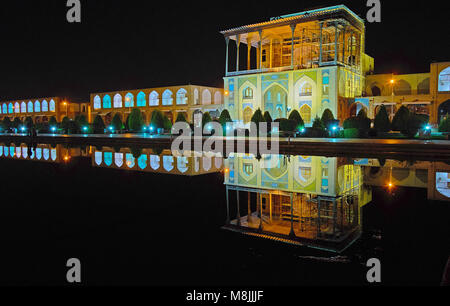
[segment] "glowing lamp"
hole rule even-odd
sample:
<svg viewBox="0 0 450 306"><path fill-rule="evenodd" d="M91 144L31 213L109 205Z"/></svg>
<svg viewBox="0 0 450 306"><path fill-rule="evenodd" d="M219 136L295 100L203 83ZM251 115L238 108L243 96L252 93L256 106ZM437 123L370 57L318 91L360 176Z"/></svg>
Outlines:
<svg viewBox="0 0 450 306"><path fill-rule="evenodd" d="M56 130L56 127L52 127L51 130L53 132L57 131Z"/></svg>
<svg viewBox="0 0 450 306"><path fill-rule="evenodd" d="M332 128L333 131L336 131L337 129L336 125L335 127L334 125Z"/></svg>
<svg viewBox="0 0 450 306"><path fill-rule="evenodd" d="M154 132L152 131L154 131L154 127L152 126L150 126L150 131Z"/></svg>
<svg viewBox="0 0 450 306"><path fill-rule="evenodd" d="M227 96L229 95L229 91L225 91L224 95L225 93L225 96Z"/></svg>
<svg viewBox="0 0 450 306"><path fill-rule="evenodd" d="M393 84L396 82L392 79L391 81L390 79L390 83Z"/></svg>
<svg viewBox="0 0 450 306"><path fill-rule="evenodd" d="M229 173L230 170L227 168L225 168L224 171L224 173Z"/></svg>
<svg viewBox="0 0 450 306"><path fill-rule="evenodd" d="M425 130L430 131L432 129L430 125L427 125L425 128Z"/></svg>

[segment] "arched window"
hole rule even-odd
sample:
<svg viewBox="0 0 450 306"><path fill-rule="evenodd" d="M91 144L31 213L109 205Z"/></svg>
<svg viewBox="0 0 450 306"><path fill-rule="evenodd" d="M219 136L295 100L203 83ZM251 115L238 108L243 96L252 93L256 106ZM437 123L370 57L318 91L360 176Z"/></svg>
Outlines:
<svg viewBox="0 0 450 306"><path fill-rule="evenodd" d="M249 123L251 120L251 116L252 118L253 113L252 109L249 107L247 107L244 111L243 116L243 120L245 124Z"/></svg>
<svg viewBox="0 0 450 306"><path fill-rule="evenodd" d="M3 114L7 114L7 104L3 104L2 107L2 112Z"/></svg>
<svg viewBox="0 0 450 306"><path fill-rule="evenodd" d="M111 109L112 107L112 101L110 96L109 95L105 95L103 98L103 108L106 109Z"/></svg>
<svg viewBox="0 0 450 306"><path fill-rule="evenodd" d="M45 99L42 103L42 112L48 112L48 103Z"/></svg>
<svg viewBox="0 0 450 306"><path fill-rule="evenodd" d="M309 83L304 83L301 87L300 91L300 95L301 97L312 96L312 85Z"/></svg>
<svg viewBox="0 0 450 306"><path fill-rule="evenodd" d="M300 114L305 124L310 124L311 122L311 107L309 105L305 104L300 108Z"/></svg>
<svg viewBox="0 0 450 306"><path fill-rule="evenodd" d="M177 93L177 105L187 105L187 92L186 90L182 88Z"/></svg>
<svg viewBox="0 0 450 306"><path fill-rule="evenodd" d="M55 106L55 101L52 99L49 104L49 108L50 112L54 112L56 111Z"/></svg>
<svg viewBox="0 0 450 306"><path fill-rule="evenodd" d="M41 105L39 101L35 101L34 107L34 111L37 113L40 113L41 111Z"/></svg>
<svg viewBox="0 0 450 306"><path fill-rule="evenodd" d="M139 168L143 170L147 168L147 155L144 154L142 155L138 158L138 164Z"/></svg>
<svg viewBox="0 0 450 306"><path fill-rule="evenodd" d="M203 157L202 161L203 165L203 167L204 171L208 171L210 170L212 166L212 162L211 158L207 157Z"/></svg>
<svg viewBox="0 0 450 306"><path fill-rule="evenodd" d="M122 108L123 106L122 96L120 94L116 94L114 97L114 108Z"/></svg>
<svg viewBox="0 0 450 306"><path fill-rule="evenodd" d="M439 92L449 92L450 90L450 67L449 67L445 69L439 74L438 89Z"/></svg>
<svg viewBox="0 0 450 306"><path fill-rule="evenodd" d="M150 106L158 106L159 104L159 95L156 91L152 91L154 92L151 92L149 98L149 102Z"/></svg>
<svg viewBox="0 0 450 306"><path fill-rule="evenodd" d="M394 91L395 95L411 95L412 92L411 87L411 86L407 81L403 80L399 80L398 82L397 80L394 86Z"/></svg>
<svg viewBox="0 0 450 306"><path fill-rule="evenodd" d="M244 91L243 97L245 98L243 99L252 99L253 97L253 89L249 87L247 87Z"/></svg>
<svg viewBox="0 0 450 306"><path fill-rule="evenodd" d="M101 109L101 100L100 95L99 97L98 95L94 97L94 109Z"/></svg>
<svg viewBox="0 0 450 306"><path fill-rule="evenodd" d="M160 167L160 157L156 155L151 155L150 158L150 165L153 170L158 170Z"/></svg>
<svg viewBox="0 0 450 306"><path fill-rule="evenodd" d="M56 149L52 149L51 152L51 157L53 161L56 161L57 157L57 153ZM26 150L22 150L25 152L26 152Z"/></svg>
<svg viewBox="0 0 450 306"><path fill-rule="evenodd" d="M27 107L25 102L22 102L21 105L21 113L26 113L27 111Z"/></svg>
<svg viewBox="0 0 450 306"><path fill-rule="evenodd" d="M185 156L181 157L178 157L177 160L177 166L178 170L182 173L184 173L188 171L188 161L187 157L183 157Z"/></svg>
<svg viewBox="0 0 450 306"><path fill-rule="evenodd" d="M28 108L27 112L29 113L33 113L34 106L32 102L30 100L28 103Z"/></svg>
<svg viewBox="0 0 450 306"><path fill-rule="evenodd" d="M14 107L12 103L9 103L8 108L8 112L9 114L13 114L14 112Z"/></svg>
<svg viewBox="0 0 450 306"><path fill-rule="evenodd" d="M173 97L172 99L173 93L169 90L165 90L162 97L162 105L165 106L169 105L173 105Z"/></svg>
<svg viewBox="0 0 450 306"><path fill-rule="evenodd" d="M124 158L124 157L123 153L115 153L114 156L115 161L115 165L120 168L123 166Z"/></svg>
<svg viewBox="0 0 450 306"><path fill-rule="evenodd" d="M197 88L194 90L194 105L198 105L200 103L199 98L199 92Z"/></svg>
<svg viewBox="0 0 450 306"><path fill-rule="evenodd" d="M205 89L202 94L202 104L205 105L210 105L212 102L212 98L211 94L209 90Z"/></svg>
<svg viewBox="0 0 450 306"><path fill-rule="evenodd" d="M135 159L133 155L131 154L126 154L126 164L130 169L135 167Z"/></svg>
<svg viewBox="0 0 450 306"><path fill-rule="evenodd" d="M171 172L174 168L174 157L172 156L163 156L163 167L167 172Z"/></svg>
<svg viewBox="0 0 450 306"><path fill-rule="evenodd" d="M140 92L137 96L137 107L146 107L146 96L144 92Z"/></svg>
<svg viewBox="0 0 450 306"><path fill-rule="evenodd" d="M50 157L50 153L49 149L45 148L44 150L43 148L43 154L44 160L48 160Z"/></svg>
<svg viewBox="0 0 450 306"><path fill-rule="evenodd" d="M16 102L14 106L14 112L16 113L20 113L20 107L19 103Z"/></svg>
<svg viewBox="0 0 450 306"><path fill-rule="evenodd" d="M222 104L222 94L218 91L217 91L214 96L214 104Z"/></svg>
<svg viewBox="0 0 450 306"><path fill-rule="evenodd" d="M102 152L97 151L96 153L95 151L95 162L99 167L102 163L103 156Z"/></svg>
<svg viewBox="0 0 450 306"><path fill-rule="evenodd" d="M130 93L128 93L125 97L125 107L134 107L134 95Z"/></svg>
<svg viewBox="0 0 450 306"><path fill-rule="evenodd" d="M105 152L104 155L104 161L105 165L109 167L110 166L112 165L113 159L113 153L111 152Z"/></svg>

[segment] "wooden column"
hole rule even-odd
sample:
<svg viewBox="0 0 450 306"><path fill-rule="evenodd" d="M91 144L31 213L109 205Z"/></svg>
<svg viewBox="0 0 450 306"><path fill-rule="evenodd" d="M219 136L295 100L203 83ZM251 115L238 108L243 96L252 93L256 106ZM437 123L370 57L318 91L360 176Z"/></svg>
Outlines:
<svg viewBox="0 0 450 306"><path fill-rule="evenodd" d="M236 55L236 70L238 73L239 69L239 65L240 49L240 35L236 35L236 48L237 46Z"/></svg>
<svg viewBox="0 0 450 306"><path fill-rule="evenodd" d="M250 38L247 38L247 69L248 71L251 70L251 42Z"/></svg>
<svg viewBox="0 0 450 306"><path fill-rule="evenodd" d="M241 220L240 209L240 205L239 190L237 190L237 226L241 226L241 222L240 218Z"/></svg>
<svg viewBox="0 0 450 306"><path fill-rule="evenodd" d="M258 204L260 208L260 220L259 231L262 231L263 229L263 216L262 201L262 197L263 196L259 195L259 202Z"/></svg>
<svg viewBox="0 0 450 306"><path fill-rule="evenodd" d="M230 223L230 218L229 201L229 188L230 187L226 186L226 199L227 211L227 215L226 224L229 225Z"/></svg>
<svg viewBox="0 0 450 306"><path fill-rule="evenodd" d="M290 234L288 234L292 237L295 237L294 227L293 225L294 209L293 205L294 203L293 199L293 195L291 192L290 197L291 214L291 227Z"/></svg>
<svg viewBox="0 0 450 306"><path fill-rule="evenodd" d="M320 23L320 34L319 43L320 41L319 50L319 65L321 65L322 64L323 54L322 55L323 47L323 36L322 32L323 28L323 23Z"/></svg>
<svg viewBox="0 0 450 306"><path fill-rule="evenodd" d="M338 58L338 51L339 53L338 46L338 27L339 26L335 25L335 56L334 60L335 64L337 64Z"/></svg>
<svg viewBox="0 0 450 306"><path fill-rule="evenodd" d="M228 75L229 69L228 63L229 57L229 37L227 37L225 38L226 44L226 75Z"/></svg>
<svg viewBox="0 0 450 306"><path fill-rule="evenodd" d="M258 50L259 48L258 57L258 69L261 69L262 67L262 30L260 30L258 31L259 35L259 46Z"/></svg>
<svg viewBox="0 0 450 306"><path fill-rule="evenodd" d="M290 26L291 28L291 69L294 69L294 36L295 34L296 24Z"/></svg>
<svg viewBox="0 0 450 306"><path fill-rule="evenodd" d="M248 193L248 221L249 225L251 221L251 195L249 191Z"/></svg>

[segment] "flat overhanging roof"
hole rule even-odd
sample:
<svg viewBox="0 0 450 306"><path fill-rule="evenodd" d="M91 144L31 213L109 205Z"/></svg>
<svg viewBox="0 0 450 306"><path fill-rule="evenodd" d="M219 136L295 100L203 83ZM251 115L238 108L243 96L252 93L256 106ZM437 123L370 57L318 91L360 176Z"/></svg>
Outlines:
<svg viewBox="0 0 450 306"><path fill-rule="evenodd" d="M350 22L354 26L360 30L364 30L364 20L362 19L344 5L335 6L313 10L271 18L269 21L234 28L219 32L227 37L234 35L242 34L252 32L256 32L260 30L294 24L313 21L324 21L328 19L339 18L343 18Z"/></svg>

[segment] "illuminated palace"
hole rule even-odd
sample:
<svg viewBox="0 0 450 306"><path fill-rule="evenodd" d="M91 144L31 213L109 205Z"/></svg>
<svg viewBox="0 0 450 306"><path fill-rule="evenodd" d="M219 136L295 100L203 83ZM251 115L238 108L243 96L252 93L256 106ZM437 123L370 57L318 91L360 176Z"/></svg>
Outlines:
<svg viewBox="0 0 450 306"><path fill-rule="evenodd" d="M245 124L249 122L253 113L259 108L270 113L273 119L287 117L291 111L298 110L307 125L311 125L316 116L321 116L325 109L330 109L337 118L344 120L348 115L348 100L362 95L365 82L365 75L373 71L375 61L364 53L365 27L363 20L344 6L332 7L273 18L266 22L236 28L221 32L225 37L227 49L225 89L228 94L225 99L225 107L231 111L233 117ZM229 70L229 61L231 45L236 45L237 54L234 72ZM247 46L246 68L242 69L241 57L242 44Z"/></svg>
<svg viewBox="0 0 450 306"><path fill-rule="evenodd" d="M55 117L59 122L66 116L73 119L77 114L87 114L89 107L89 103L77 103L66 100L60 97L50 97L46 98L23 99L5 102L0 102L0 121L5 117L9 117L12 121L15 118L20 118L23 122L26 117L31 117L35 123L44 123L49 121L51 117Z"/></svg>
<svg viewBox="0 0 450 306"><path fill-rule="evenodd" d="M153 111L158 110L165 114L173 123L179 113L183 113L188 121L198 125L201 121L203 112L210 112L213 117L219 117L223 107L223 89L219 88L207 87L192 85L178 86L156 88L141 89L126 91L121 91L102 93L92 93L90 99L92 107L92 112L90 118L98 115L102 116L106 124L110 123L114 115L118 114L125 120L133 108L139 108L143 113L145 121L149 123Z"/></svg>
<svg viewBox="0 0 450 306"><path fill-rule="evenodd" d="M386 105L393 114L401 105L405 105L413 111L430 115L430 123L437 124L450 110L450 63L433 63L429 73L406 75L373 75L374 67L374 59L365 54L365 22L344 5L331 7L272 18L269 21L235 28L221 32L225 36L226 46L225 106L230 112L235 120L245 125L249 122L253 114L258 108L271 114L273 119L288 117L293 110L299 111L307 126L311 125L316 116L321 117L325 109L330 109L341 122L364 109L372 119L381 105ZM231 64L230 59L237 61Z"/></svg>

